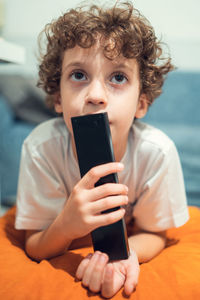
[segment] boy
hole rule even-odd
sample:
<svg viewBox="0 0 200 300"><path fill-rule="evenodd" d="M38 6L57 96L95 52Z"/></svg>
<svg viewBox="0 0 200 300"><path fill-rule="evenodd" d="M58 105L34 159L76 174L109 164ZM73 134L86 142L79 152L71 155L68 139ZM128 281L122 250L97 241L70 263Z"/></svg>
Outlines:
<svg viewBox="0 0 200 300"><path fill-rule="evenodd" d="M81 9L71 10L52 23L46 26L47 48L41 59L39 84L51 97L52 103L57 113L61 113L62 117L40 124L24 142L22 153L17 203L16 229L26 229L26 253L37 261L67 252L73 240L86 237L95 228L116 222L124 216L127 223L134 217L138 232L128 238L131 251L130 257L126 260L109 263L106 254L97 252L88 255L80 264L76 273L78 279L93 292L100 292L105 297L112 297L123 285L126 294L130 295L136 286L139 274L139 263L146 262L156 256L165 246L165 229L180 226L188 220L188 216L182 172L178 156L173 142L160 131L136 120L145 116L149 106L160 93L165 75L174 68L169 59L161 60L162 49L148 21L135 10L129 2L120 7L116 6L110 9L92 7L87 10ZM71 123L71 117L81 115L97 113L108 112L116 162L94 167L80 180ZM97 187L95 185L99 178L114 172L119 172L119 184L107 184ZM101 211L121 205L119 210L101 215Z"/></svg>

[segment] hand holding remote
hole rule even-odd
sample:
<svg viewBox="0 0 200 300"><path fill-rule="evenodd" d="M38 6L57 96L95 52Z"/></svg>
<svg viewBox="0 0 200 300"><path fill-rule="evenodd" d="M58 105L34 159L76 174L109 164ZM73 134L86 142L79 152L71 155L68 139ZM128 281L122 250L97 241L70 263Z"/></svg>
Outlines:
<svg viewBox="0 0 200 300"><path fill-rule="evenodd" d="M116 222L123 218L125 212L124 207L107 213L101 213L102 211L125 205L129 202L127 196L128 190L125 185L117 183L109 183L95 187L95 183L102 177L112 173L123 171L123 165L120 163L113 162L94 167L84 175L74 188L70 196L67 201L62 214L63 226L64 227L68 238L73 239L86 235L98 227L105 226Z"/></svg>

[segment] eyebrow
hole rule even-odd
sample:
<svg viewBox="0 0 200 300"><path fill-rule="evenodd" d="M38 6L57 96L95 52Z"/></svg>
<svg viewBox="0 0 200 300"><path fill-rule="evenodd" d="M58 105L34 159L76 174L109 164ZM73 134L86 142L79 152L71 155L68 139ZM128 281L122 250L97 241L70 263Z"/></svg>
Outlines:
<svg viewBox="0 0 200 300"><path fill-rule="evenodd" d="M66 65L65 67L64 65L63 72L67 69L71 67L84 67L85 65L85 64L78 61L77 62L75 61L76 62L71 62L71 63Z"/></svg>
<svg viewBox="0 0 200 300"><path fill-rule="evenodd" d="M71 67L74 67L83 68L87 66L87 64L83 62L77 61L73 61L75 62L72 62L68 64L65 67L64 65L63 72L67 69ZM113 69L127 69L131 72L133 72L133 67L128 66L126 63L119 63L119 64L116 62L115 62L111 65L115 68Z"/></svg>
<svg viewBox="0 0 200 300"><path fill-rule="evenodd" d="M129 71L133 71L133 68L124 63L118 63L120 64L115 63L113 64L117 70L118 68L121 69L121 68L124 69L129 69Z"/></svg>

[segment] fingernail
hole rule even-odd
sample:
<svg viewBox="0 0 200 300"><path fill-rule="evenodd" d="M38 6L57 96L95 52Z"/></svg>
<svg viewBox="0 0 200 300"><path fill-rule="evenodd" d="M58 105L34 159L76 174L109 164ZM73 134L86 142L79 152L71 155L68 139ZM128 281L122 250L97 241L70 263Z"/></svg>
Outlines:
<svg viewBox="0 0 200 300"><path fill-rule="evenodd" d="M124 168L124 164L119 162L118 165L119 168L122 169Z"/></svg>
<svg viewBox="0 0 200 300"><path fill-rule="evenodd" d="M105 263L106 259L106 257L103 253L101 256L100 254L100 260L99 258L100 263Z"/></svg>
<svg viewBox="0 0 200 300"><path fill-rule="evenodd" d="M94 255L92 255L96 258L98 258L100 256L100 252L96 252L98 251L94 252Z"/></svg>
<svg viewBox="0 0 200 300"><path fill-rule="evenodd" d="M125 201L126 199L126 204L128 204L129 199L127 195L126 197Z"/></svg>

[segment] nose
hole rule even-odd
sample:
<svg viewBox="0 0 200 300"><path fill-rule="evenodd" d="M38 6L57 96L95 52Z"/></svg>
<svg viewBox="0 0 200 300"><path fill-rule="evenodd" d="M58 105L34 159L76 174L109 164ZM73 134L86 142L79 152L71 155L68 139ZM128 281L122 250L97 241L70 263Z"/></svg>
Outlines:
<svg viewBox="0 0 200 300"><path fill-rule="evenodd" d="M88 86L87 92L86 96L85 101L87 105L100 106L101 108L105 108L107 105L107 97L106 88L104 84L104 83L99 80L93 80Z"/></svg>

